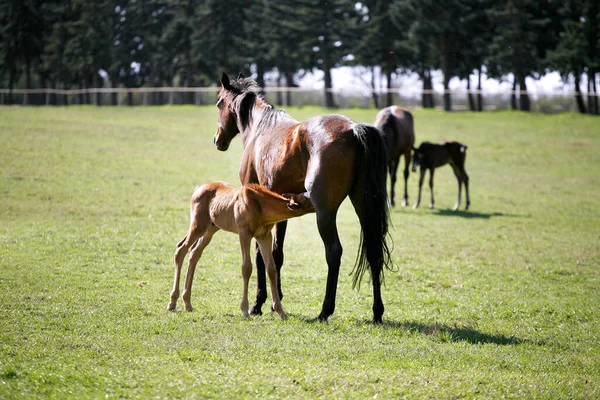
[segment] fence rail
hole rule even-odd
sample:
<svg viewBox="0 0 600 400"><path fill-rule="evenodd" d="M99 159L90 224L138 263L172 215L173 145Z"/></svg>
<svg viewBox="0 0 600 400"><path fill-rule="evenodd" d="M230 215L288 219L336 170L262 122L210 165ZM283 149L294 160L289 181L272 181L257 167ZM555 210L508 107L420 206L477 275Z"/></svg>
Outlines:
<svg viewBox="0 0 600 400"><path fill-rule="evenodd" d="M577 111L575 99L577 95L589 101L598 97L598 93L567 91L546 92L511 90L496 92L475 89L467 90L410 90L411 96L405 96L403 88L381 89L374 94L364 87L352 88L329 89L334 95L335 104L341 107L374 107L374 96L380 104L385 104L387 93L393 93L394 103L404 105L410 108L415 108L421 105L422 94L432 95L435 104L439 109L443 104L443 96L447 94L452 95L452 110L464 110L469 108L469 94L483 99L484 109L491 110L511 108L510 102L513 95L519 97L525 94L529 95L533 110L548 113L554 113L568 111ZM0 105L12 104L35 105L74 105L81 104L104 105L137 105L214 104L219 87L141 87L137 88L99 88L65 89L43 88L39 89L12 89L0 88ZM314 89L294 87L268 87L263 89L274 104L283 106L324 105L323 89Z"/></svg>

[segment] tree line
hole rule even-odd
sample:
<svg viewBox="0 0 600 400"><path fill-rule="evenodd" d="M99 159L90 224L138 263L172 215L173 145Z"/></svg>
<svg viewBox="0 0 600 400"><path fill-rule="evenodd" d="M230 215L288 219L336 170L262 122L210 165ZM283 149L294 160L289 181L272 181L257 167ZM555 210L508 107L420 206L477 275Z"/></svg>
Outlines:
<svg viewBox="0 0 600 400"><path fill-rule="evenodd" d="M174 86L209 86L218 83L221 71L240 72L254 76L261 87L265 87L265 73L276 71L278 86L294 87L300 72L320 70L324 73L325 104L333 108L331 69L343 65L359 65L370 69L374 88L376 71L383 76L388 89L393 89L394 76L406 72L416 72L423 84L422 107L434 107L432 71L442 71L445 91L443 109L452 110L452 98L448 91L450 79L477 77L477 86L473 89L468 78L469 105L472 110L482 110L481 79L484 70L488 77L512 80L511 107L526 111L531 108L525 78L537 78L549 71L558 71L564 79L574 79L576 104L581 113L600 114L596 79L600 71L600 2L596 0L508 0L502 2L486 0L299 0L3 0L0 4L0 85L11 90L16 87L65 89L98 87L127 88ZM388 90L385 104L393 103L392 90ZM154 103L161 103L163 93L154 93ZM287 92L287 104L291 104L292 92ZM375 105L380 106L377 95L373 89ZM584 75L588 88L581 88ZM117 104L116 92L110 101ZM583 89L589 95L584 100Z"/></svg>

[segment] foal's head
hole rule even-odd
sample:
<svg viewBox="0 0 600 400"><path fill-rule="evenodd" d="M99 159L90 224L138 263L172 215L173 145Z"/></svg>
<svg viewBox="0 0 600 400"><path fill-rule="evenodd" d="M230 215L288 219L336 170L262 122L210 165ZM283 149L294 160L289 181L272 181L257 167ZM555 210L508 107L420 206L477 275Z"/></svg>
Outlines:
<svg viewBox="0 0 600 400"><path fill-rule="evenodd" d="M423 150L423 146L421 144L420 148L417 148L413 147L413 151L414 151L413 155L412 172L416 172L417 168L418 167L423 164L424 160L425 154Z"/></svg>
<svg viewBox="0 0 600 400"><path fill-rule="evenodd" d="M240 74L237 79L231 79L226 73L222 73L221 82L222 87L219 93L216 105L218 109L218 126L217 131L214 136L214 143L218 150L224 151L228 149L231 141L238 133L248 125L248 112L256 97L254 87L257 85L250 79L245 78Z"/></svg>

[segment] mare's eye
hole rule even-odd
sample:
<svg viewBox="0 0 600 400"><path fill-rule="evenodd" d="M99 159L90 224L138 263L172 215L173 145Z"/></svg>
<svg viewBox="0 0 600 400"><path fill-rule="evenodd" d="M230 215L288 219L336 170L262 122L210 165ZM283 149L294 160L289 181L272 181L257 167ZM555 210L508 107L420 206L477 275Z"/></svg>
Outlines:
<svg viewBox="0 0 600 400"><path fill-rule="evenodd" d="M216 107L219 108L220 108L220 107L222 103L222 97L221 100L220 98L216 104Z"/></svg>

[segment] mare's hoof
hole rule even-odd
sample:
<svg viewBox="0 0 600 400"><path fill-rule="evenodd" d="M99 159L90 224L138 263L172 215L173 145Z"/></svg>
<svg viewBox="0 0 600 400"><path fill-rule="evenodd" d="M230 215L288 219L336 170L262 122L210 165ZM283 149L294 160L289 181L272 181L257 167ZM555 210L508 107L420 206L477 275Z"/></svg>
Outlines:
<svg viewBox="0 0 600 400"><path fill-rule="evenodd" d="M376 325L383 325L382 317L380 316L378 317L374 317L373 320L373 324Z"/></svg>
<svg viewBox="0 0 600 400"><path fill-rule="evenodd" d="M319 322L327 324L328 322L328 317L321 314L320 316L319 314L318 320Z"/></svg>
<svg viewBox="0 0 600 400"><path fill-rule="evenodd" d="M253 315L259 315L259 316L263 314L261 309L262 308L255 305L250 310L250 314Z"/></svg>

